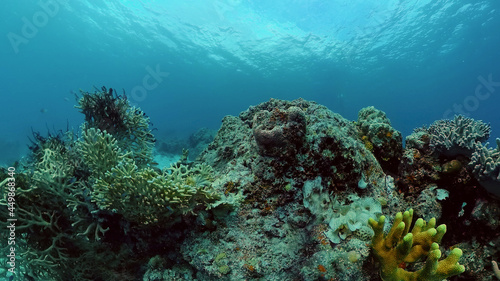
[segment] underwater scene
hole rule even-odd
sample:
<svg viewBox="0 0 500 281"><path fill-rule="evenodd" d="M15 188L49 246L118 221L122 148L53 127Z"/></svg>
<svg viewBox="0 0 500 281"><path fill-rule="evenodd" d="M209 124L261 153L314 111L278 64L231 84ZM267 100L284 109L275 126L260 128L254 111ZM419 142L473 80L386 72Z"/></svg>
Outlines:
<svg viewBox="0 0 500 281"><path fill-rule="evenodd" d="M45 281L245 281L428 281L500 280L500 2L488 0L405 0L368 1L324 0L19 0L0 2L1 63L0 158L0 280Z"/></svg>

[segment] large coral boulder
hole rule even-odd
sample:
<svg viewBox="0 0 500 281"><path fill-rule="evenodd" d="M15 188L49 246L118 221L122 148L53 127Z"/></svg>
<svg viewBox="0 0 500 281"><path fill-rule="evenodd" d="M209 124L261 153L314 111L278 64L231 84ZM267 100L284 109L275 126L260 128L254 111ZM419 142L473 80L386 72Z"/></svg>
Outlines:
<svg viewBox="0 0 500 281"><path fill-rule="evenodd" d="M392 177L385 175L375 156L367 147L362 139L357 125L317 103L300 99L289 101L272 99L241 112L238 117L226 116L213 142L203 151L198 159L213 167L215 174L213 187L229 198L244 198L237 208L219 219L219 211L214 212L214 219L221 224L207 234L188 237L183 243L182 249L185 260L200 272L208 272L213 276L220 276L219 280L242 280L250 278L270 280L371 280L364 261L369 255L368 241L372 232L366 224L368 217L376 217L381 211L382 203L392 206L401 202L393 192L394 184ZM345 255L349 251L357 254L352 258L357 261L354 265ZM328 265L337 264L344 259L346 266L332 268ZM199 255L199 249L205 249L214 255ZM391 197L386 200L384 193L389 193Z"/></svg>
<svg viewBox="0 0 500 281"><path fill-rule="evenodd" d="M357 125L361 134L361 138L367 147L372 151L379 162L384 169L395 174L403 152L402 143L402 137L401 133L393 128L389 119L383 111L377 109L372 106L359 110Z"/></svg>
<svg viewBox="0 0 500 281"><path fill-rule="evenodd" d="M302 147L305 141L306 129L306 119L302 109L296 106L292 106L284 110L280 110L277 106L273 111L261 110L254 114L252 122L254 138L259 148L259 153L262 155L285 157L295 155Z"/></svg>
<svg viewBox="0 0 500 281"><path fill-rule="evenodd" d="M383 173L373 154L366 147L359 137L358 129L354 123L314 102L299 99L292 101L272 99L240 113L239 117L228 116L223 119L223 123L214 140L202 154L199 159L214 167L218 171L225 176L226 181L238 181L241 185L263 183L273 186L283 186L290 183L300 188L305 181L321 176L331 189L344 189L348 186L356 186L362 177L367 183L373 175L373 181Z"/></svg>

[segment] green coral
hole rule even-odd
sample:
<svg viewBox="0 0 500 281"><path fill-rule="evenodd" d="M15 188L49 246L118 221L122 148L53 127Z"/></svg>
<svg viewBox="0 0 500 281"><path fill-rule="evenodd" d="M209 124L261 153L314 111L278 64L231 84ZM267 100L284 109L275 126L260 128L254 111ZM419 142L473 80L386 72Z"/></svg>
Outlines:
<svg viewBox="0 0 500 281"><path fill-rule="evenodd" d="M77 106L85 116L86 127L98 129L111 135L116 139L118 146L122 149L124 153L129 153L139 167L146 166L152 162L152 152L155 140L149 128L150 120L143 111L130 105L125 95L119 95L110 88L109 90L104 87L99 91L92 93L81 91L82 96L78 101Z"/></svg>
<svg viewBox="0 0 500 281"><path fill-rule="evenodd" d="M232 270L231 269L227 264L227 255L225 252L221 252L216 256L214 260L214 264L217 268L219 273L223 275L229 274L228 273Z"/></svg>
<svg viewBox="0 0 500 281"><path fill-rule="evenodd" d="M128 220L141 224L163 223L172 222L181 215L190 212L197 206L212 201L217 197L210 192L210 176L208 168L198 165L191 169L186 166L172 167L160 173L148 167L140 169L131 159L125 159L116 166L112 168L96 181L93 192L93 201L102 209L107 209L121 214Z"/></svg>
<svg viewBox="0 0 500 281"><path fill-rule="evenodd" d="M231 270L229 266L227 265L220 265L218 269L221 274L224 275L228 274Z"/></svg>
<svg viewBox="0 0 500 281"><path fill-rule="evenodd" d="M88 128L85 124L82 128L82 134L81 138L77 143L77 149L85 165L89 168L91 173L95 176L100 176L115 166L127 156L118 145L117 140L110 134L105 131L104 132L97 128Z"/></svg>
<svg viewBox="0 0 500 281"><path fill-rule="evenodd" d="M385 281L411 281L415 280L440 281L446 278L462 273L466 270L463 265L458 264L458 260L462 255L462 251L457 248L453 249L448 257L440 261L441 255L438 244L446 232L446 225L441 225L435 228L436 220L432 219L427 223L421 218L417 220L411 232L409 232L411 223L413 218L413 210L411 209L403 214L401 212L397 213L392 227L388 234L384 236L385 217L381 216L378 221L370 218L368 222L375 233L372 240L372 247L374 254L381 263L381 278ZM414 272L410 272L400 267L400 264L409 263L413 263L421 260L427 257L423 268Z"/></svg>
<svg viewBox="0 0 500 281"><path fill-rule="evenodd" d="M217 264L219 264L221 260L225 259L227 258L227 254L224 252L222 252L218 254L215 258L214 262Z"/></svg>
<svg viewBox="0 0 500 281"><path fill-rule="evenodd" d="M41 179L46 176L52 180L64 178L72 174L72 167L66 164L66 155L59 152L61 151L53 150L48 148L44 148L40 153L41 157L40 161L35 164L34 179Z"/></svg>
<svg viewBox="0 0 500 281"><path fill-rule="evenodd" d="M71 214L67 207L74 198L78 183L72 179L75 168L74 153L72 146L73 135L68 131L65 135L59 134L45 138L34 134L36 140L30 148L33 152L30 158L30 168L19 167L14 175L15 181L15 199L16 231L30 235L22 235L15 240L17 251L24 254L16 256L16 261L23 265L15 272L20 276L29 276L35 280L55 280L64 278L56 278L58 269L67 269L66 264L71 259L68 249L68 237L72 237L67 226ZM0 204L1 208L8 207L7 196L0 196ZM5 228L7 223L5 215L0 215L0 227ZM75 253L79 251L75 247L71 250ZM0 251L7 249L2 245Z"/></svg>
<svg viewBox="0 0 500 281"><path fill-rule="evenodd" d="M82 92L78 107L85 115L85 123L82 127L82 134L80 139L77 143L77 150L84 164L90 171L90 175L94 183L91 188L91 199L101 210L109 210L122 215L128 220L145 225L157 223L172 223L183 214L193 211L196 206L211 203L217 199L209 190L211 185L213 172L210 166L201 164L190 167L180 164L162 171L150 167L154 139L149 128L149 120L143 112L135 107L131 107L125 97L118 95L111 89L103 89L94 93Z"/></svg>
<svg viewBox="0 0 500 281"><path fill-rule="evenodd" d="M33 152L32 158L34 169L34 173L33 178L37 180L49 180L51 181L56 180L60 181L68 178L74 173L75 164L70 161L77 155L71 150L74 137L73 133L67 131L65 134L61 134L45 138L35 134L35 138L38 142L34 144L31 148Z"/></svg>

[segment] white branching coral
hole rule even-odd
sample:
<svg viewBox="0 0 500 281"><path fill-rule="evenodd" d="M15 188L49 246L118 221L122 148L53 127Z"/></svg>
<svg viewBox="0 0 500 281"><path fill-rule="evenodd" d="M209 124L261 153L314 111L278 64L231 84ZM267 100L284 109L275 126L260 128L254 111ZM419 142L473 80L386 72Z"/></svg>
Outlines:
<svg viewBox="0 0 500 281"><path fill-rule="evenodd" d="M85 124L82 128L82 134L81 138L77 143L77 150L84 163L90 170L94 177L98 177L118 164L126 155L118 145L117 140L110 134L97 128L88 128Z"/></svg>
<svg viewBox="0 0 500 281"><path fill-rule="evenodd" d="M476 143L475 147L475 151L472 155L469 165L473 170L474 175L481 185L490 192L500 197L500 139L496 138L497 149L488 148L488 144L484 145Z"/></svg>
<svg viewBox="0 0 500 281"><path fill-rule="evenodd" d="M484 142L489 138L491 129L490 130L490 125L461 115L456 115L454 120L439 120L434 122L428 129L431 135L430 146L433 150L444 154L448 156L453 156L461 154L470 157L474 150L476 142Z"/></svg>

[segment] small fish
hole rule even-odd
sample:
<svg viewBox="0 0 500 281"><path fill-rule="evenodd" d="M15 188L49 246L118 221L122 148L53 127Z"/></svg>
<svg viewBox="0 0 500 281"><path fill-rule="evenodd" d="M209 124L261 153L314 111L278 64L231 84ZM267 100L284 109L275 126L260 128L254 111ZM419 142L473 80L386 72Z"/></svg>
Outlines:
<svg viewBox="0 0 500 281"><path fill-rule="evenodd" d="M45 113L49 110L47 108L43 108L39 111L44 114Z"/></svg>

